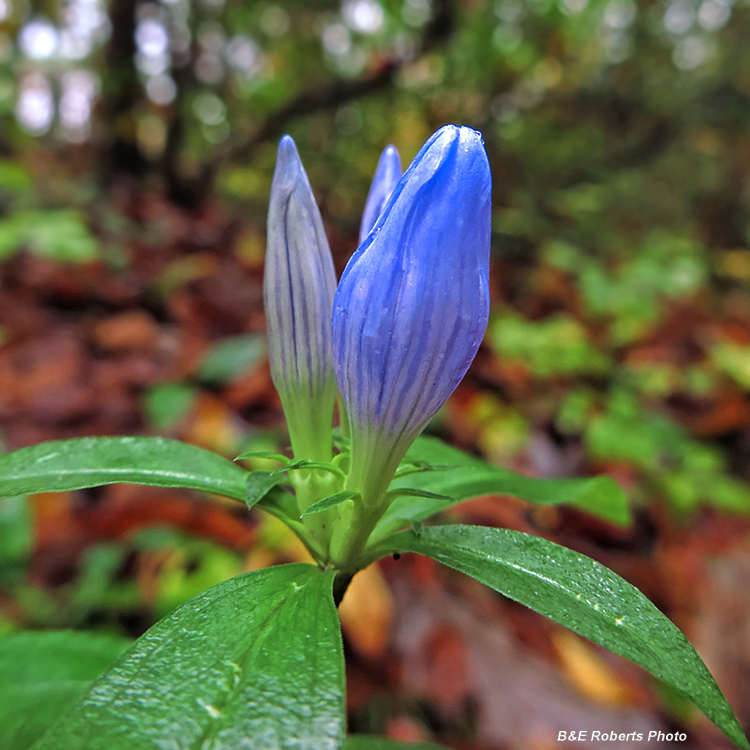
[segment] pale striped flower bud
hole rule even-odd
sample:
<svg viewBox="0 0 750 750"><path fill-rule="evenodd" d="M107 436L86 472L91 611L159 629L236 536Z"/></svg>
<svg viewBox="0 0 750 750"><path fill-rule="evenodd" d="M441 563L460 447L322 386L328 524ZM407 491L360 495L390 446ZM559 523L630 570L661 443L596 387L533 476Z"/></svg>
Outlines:
<svg viewBox="0 0 750 750"><path fill-rule="evenodd" d="M402 171L399 154L394 146L390 145L385 148L380 157L367 199L360 227L359 241L360 245L369 233L383 210L389 198L402 175Z"/></svg>
<svg viewBox="0 0 750 750"><path fill-rule="evenodd" d="M287 420L294 454L297 458L328 461L331 456L331 427L336 388L332 358L330 321L336 284L334 265L320 214L293 139L285 135L279 144L277 163L272 184L268 215L267 248L264 281L264 298L268 330L271 376L280 396Z"/></svg>

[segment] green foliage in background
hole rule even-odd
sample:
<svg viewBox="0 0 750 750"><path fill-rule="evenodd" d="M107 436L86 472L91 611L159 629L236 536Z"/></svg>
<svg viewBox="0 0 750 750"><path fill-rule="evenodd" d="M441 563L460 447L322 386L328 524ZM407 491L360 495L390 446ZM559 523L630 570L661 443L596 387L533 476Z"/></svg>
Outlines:
<svg viewBox="0 0 750 750"><path fill-rule="evenodd" d="M572 475L624 470L636 504L663 502L682 521L702 506L736 514L750 512L750 491L733 424L698 430L691 415L745 399L750 385L750 344L728 328L750 329L750 149L750 3L746 0L477 0L413 0L226 3L109 3L107 12L130 5L132 27L153 20L174 35L162 70L121 55L122 36L101 32L81 55L66 55L62 42L46 57L28 54L22 31L38 19L60 29L65 22L63 2L28 5L9 0L0 23L0 262L7 265L25 251L58 263L104 261L120 274L128 273L130 239L155 248L167 238L168 222L144 214L125 218L119 191L123 186L139 197L165 192L185 210L199 212L218 197L248 231L244 259L263 255L262 231L276 143L284 131L294 136L314 183L339 266L355 248L358 218L378 154L388 141L396 144L407 163L428 134L447 121L481 129L493 167L493 313L481 369L467 387L474 397L461 415L464 436L475 440L488 462L421 439L392 487L423 492L394 501L373 536L381 554L410 550L436 558L564 623L578 611L580 632L628 656L688 694L739 746L747 746L721 695L686 641L633 590L586 558L513 532L456 527L420 528L423 519L485 491L503 492L544 504L567 502L615 523L627 523L630 511L613 480ZM126 682L123 700L131 706L155 699L138 661L160 651L157 672L200 676L179 697L194 710L173 719L186 743L203 736L236 744L226 719L250 685L231 665L251 662L274 683L289 731L313 703L323 718L311 742L353 750L394 750L402 745L377 738L343 738L343 671L328 574L296 565L239 577L240 557L214 544L160 529L86 550L77 577L52 593L26 581L33 540L27 492L129 481L224 494L299 528L299 519L271 458L255 455L250 474L222 459L165 441L134 445L106 441L86 445L80 463L67 453L41 479L27 466L14 466L0 510L0 585L19 603L27 627L113 629L118 615L144 611L168 618L117 661L127 644L105 635L15 633L2 640L0 658L14 687L3 691L2 743L25 749L60 715L67 748L80 747L90 711L111 731L103 747L139 745L138 727L121 735L98 701ZM142 398L148 428L174 432L205 389L219 389L263 362L263 339L249 334L219 340L187 377L146 387ZM301 662L262 671L289 652L284 636L292 620L307 622L322 644L317 684ZM76 131L65 118L64 98L80 72L90 76L89 120ZM145 294L162 303L195 273L193 256L175 261ZM149 600L123 572L135 552L164 560ZM24 91L49 93L52 114L46 126L33 128L21 115ZM43 664L49 664L34 726L15 722L33 697ZM203 610L217 603L221 623L210 643L199 640ZM535 438L552 434L562 446L547 464L535 458ZM247 450L272 453L280 447L273 436L249 436ZM560 575L556 562L569 553L579 578ZM531 479L501 468L521 463L548 479ZM626 617L637 609L654 628L644 633ZM207 677L200 660L178 663L182 652L208 654ZM314 590L317 609L294 608ZM221 597L240 589L239 612ZM660 643L669 659L655 663L652 644ZM237 621L262 623L261 632L236 628ZM599 600L602 582L619 596ZM60 746L57 734L39 746ZM144 726L160 717L144 712ZM2 620L0 632L18 625Z"/></svg>

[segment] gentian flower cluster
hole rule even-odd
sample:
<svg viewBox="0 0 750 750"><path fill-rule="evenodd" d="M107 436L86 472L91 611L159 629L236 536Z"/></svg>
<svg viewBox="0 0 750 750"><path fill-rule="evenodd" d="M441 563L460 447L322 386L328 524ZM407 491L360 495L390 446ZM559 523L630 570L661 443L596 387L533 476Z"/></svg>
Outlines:
<svg viewBox="0 0 750 750"><path fill-rule="evenodd" d="M463 378L479 347L488 322L491 175L481 136L470 128L449 125L440 129L426 142L403 176L397 151L390 145L381 156L363 214L359 245L336 285L330 252L313 194L292 139L285 135L280 144L269 209L268 244L264 292L269 328L271 372L287 417L294 457L318 461L331 460L331 423L336 390L341 394L351 447L344 489L352 496L337 508L329 552L334 565L351 565L389 501L388 486L407 449Z"/></svg>

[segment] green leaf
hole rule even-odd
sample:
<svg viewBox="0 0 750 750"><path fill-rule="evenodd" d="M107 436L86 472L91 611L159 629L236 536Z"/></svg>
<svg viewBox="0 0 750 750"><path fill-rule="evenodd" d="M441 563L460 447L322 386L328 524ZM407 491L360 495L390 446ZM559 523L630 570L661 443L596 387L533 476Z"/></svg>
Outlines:
<svg viewBox="0 0 750 750"><path fill-rule="evenodd" d="M639 665L691 700L735 743L746 750L750 747L733 712L704 663L682 633L636 588L596 561L549 541L517 531L472 526L456 525L423 528L418 536L410 532L399 533L379 545L376 551L384 556L397 552L418 552L473 577L502 594L521 603Z"/></svg>
<svg viewBox="0 0 750 750"><path fill-rule="evenodd" d="M255 750L280 750L306 748L337 750L342 744L345 717L343 652L339 623L331 592L333 574L303 563L265 569L229 579L188 602L148 631L36 744L33 750L132 750L136 748L174 747L195 750L228 750L251 746Z"/></svg>
<svg viewBox="0 0 750 750"><path fill-rule="evenodd" d="M247 472L223 457L206 450L174 440L154 437L100 437L48 442L0 455L0 498L39 492L64 491L115 483L128 483L167 487L181 487L214 493L245 501Z"/></svg>
<svg viewBox="0 0 750 750"><path fill-rule="evenodd" d="M557 314L540 321L530 321L511 312L492 316L487 339L500 358L520 361L536 375L546 378L557 375L606 374L612 367L611 358L592 344L585 327L571 315Z"/></svg>
<svg viewBox="0 0 750 750"><path fill-rule="evenodd" d="M414 488L397 488L388 493L388 494L394 498L403 497L412 497L448 501L450 504L456 502L455 499L447 495L435 492Z"/></svg>
<svg viewBox="0 0 750 750"><path fill-rule="evenodd" d="M129 640L104 635L67 631L25 632L0 637L0 713L0 746L6 750L26 750L44 731L79 699L94 680L102 674L129 646Z"/></svg>
<svg viewBox="0 0 750 750"><path fill-rule="evenodd" d="M96 259L99 255L98 244L86 225L84 216L78 211L64 209L51 211L30 211L16 214L14 218L25 226L26 241L33 252L41 256L65 263L81 263Z"/></svg>
<svg viewBox="0 0 750 750"><path fill-rule="evenodd" d="M283 468L276 470L276 473L283 473L289 471L307 469L311 470L314 469L325 471L345 479L345 475L341 469L331 463L314 461L303 459L297 459L291 461Z"/></svg>
<svg viewBox="0 0 750 750"><path fill-rule="evenodd" d="M447 750L443 747L431 743L406 743L383 737L363 735L354 735L346 738L344 745L344 750Z"/></svg>
<svg viewBox="0 0 750 750"><path fill-rule="evenodd" d="M271 459L276 460L284 464L289 463L289 458L279 453L268 451L251 451L239 455L233 460L236 461L254 458Z"/></svg>
<svg viewBox="0 0 750 750"><path fill-rule="evenodd" d="M269 513L285 523L289 524L293 527L302 525L299 522L299 512L296 499L291 493L278 486L271 490L257 503L257 507Z"/></svg>
<svg viewBox="0 0 750 750"><path fill-rule="evenodd" d="M96 259L100 255L97 242L90 232L81 213L73 210L45 210L33 211L29 210L16 212L0 220L0 257L7 257L22 246L28 246L30 250L38 255L60 262L79 263Z"/></svg>
<svg viewBox="0 0 750 750"><path fill-rule="evenodd" d="M460 501L485 495L511 495L535 504L548 505L568 503L614 523L626 526L630 521L630 513L626 498L621 488L612 478L604 476L590 478L542 479L526 476L494 465L470 455L435 438L424 436L417 439L406 455L404 463L409 465L432 464L428 470L413 472L394 478L389 488L390 492L405 488L414 488L450 496L452 500L404 497L397 499L390 505L373 532L371 540L376 541L407 525L413 520L423 520Z"/></svg>
<svg viewBox="0 0 750 750"><path fill-rule="evenodd" d="M461 466L453 465L437 464L432 464L428 462L420 461L412 463L408 463L403 461L395 473L395 477L401 477L410 474L431 471L459 468Z"/></svg>
<svg viewBox="0 0 750 750"><path fill-rule="evenodd" d="M33 546L33 534L31 514L26 496L5 498L0 504L0 587L14 586L23 579Z"/></svg>
<svg viewBox="0 0 750 750"><path fill-rule="evenodd" d="M257 334L244 334L236 336L229 337L214 343L203 359L199 369L198 376L200 380L213 383L225 383L253 370L264 358L266 349L264 337Z"/></svg>
<svg viewBox="0 0 750 750"><path fill-rule="evenodd" d="M246 492L245 501L248 507L251 508L258 504L272 489L285 481L283 476L270 472L259 470L248 472L246 483Z"/></svg>
<svg viewBox="0 0 750 750"><path fill-rule="evenodd" d="M17 194L21 195L31 193L34 188L34 182L25 167L11 160L0 161L0 191L7 194Z"/></svg>
<svg viewBox="0 0 750 750"><path fill-rule="evenodd" d="M157 429L168 429L176 425L191 409L195 401L198 392L196 388L185 383L174 382L155 385L146 392L144 402L149 423Z"/></svg>
<svg viewBox="0 0 750 750"><path fill-rule="evenodd" d="M305 516L321 512L338 505L347 500L360 495L360 493L355 491L341 491L324 498L310 505L300 516Z"/></svg>

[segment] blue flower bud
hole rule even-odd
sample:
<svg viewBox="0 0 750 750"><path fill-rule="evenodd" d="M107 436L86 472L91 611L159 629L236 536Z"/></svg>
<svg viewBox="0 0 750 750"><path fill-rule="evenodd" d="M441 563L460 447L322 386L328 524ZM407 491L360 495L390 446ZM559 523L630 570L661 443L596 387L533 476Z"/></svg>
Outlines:
<svg viewBox="0 0 750 750"><path fill-rule="evenodd" d="M319 210L293 140L287 135L280 141L276 167L272 183L268 215L267 247L264 281L264 297L269 339L269 357L272 379L279 393L287 419L294 455L298 458L328 461L331 456L331 428L336 389L332 357L330 321L336 284L335 269Z"/></svg>
<svg viewBox="0 0 750 750"><path fill-rule="evenodd" d="M404 452L457 386L474 359L488 323L491 174L480 134L468 127L444 126L428 140L400 180L380 217L345 269L335 296L332 323L334 360L338 385L349 416L352 440L350 489L361 491L366 503L379 503Z"/></svg>
<svg viewBox="0 0 750 750"><path fill-rule="evenodd" d="M394 146L390 145L385 148L380 157L366 203L361 222L359 238L359 243L362 243L380 215L402 174L400 159L398 152Z"/></svg>

